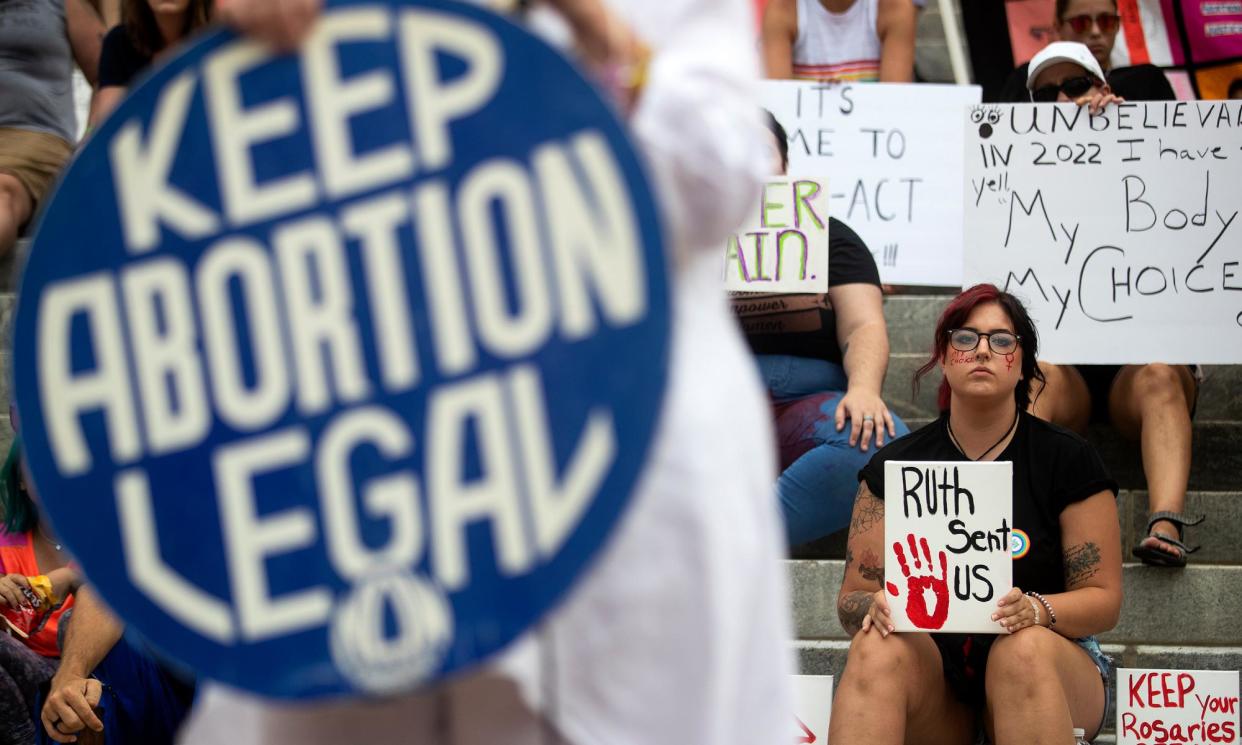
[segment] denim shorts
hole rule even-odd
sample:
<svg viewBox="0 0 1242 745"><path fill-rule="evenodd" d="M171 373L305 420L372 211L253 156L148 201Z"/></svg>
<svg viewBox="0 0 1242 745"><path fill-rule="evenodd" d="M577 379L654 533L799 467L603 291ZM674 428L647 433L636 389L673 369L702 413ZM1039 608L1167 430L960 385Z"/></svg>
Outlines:
<svg viewBox="0 0 1242 745"><path fill-rule="evenodd" d="M1114 666L1113 659L1103 652L1098 641L1094 635L1074 641L1089 655L1099 671L1103 682L1105 693L1105 700L1102 718L1096 734L1102 731L1112 716L1116 698L1116 678L1112 673Z"/></svg>
<svg viewBox="0 0 1242 745"><path fill-rule="evenodd" d="M945 674L951 690L958 699L978 713L982 712L984 704L983 675L974 672L983 669L995 635L966 635L932 634L932 638L941 653ZM1092 636L1074 640L1089 656L1099 671L1104 688L1105 698L1102 716L1095 737L1100 733L1113 715L1116 697L1115 677L1112 673L1114 666L1113 660L1103 652L1096 637ZM981 714L976 720L974 745L989 745ZM972 643L964 645L965 640L972 636Z"/></svg>

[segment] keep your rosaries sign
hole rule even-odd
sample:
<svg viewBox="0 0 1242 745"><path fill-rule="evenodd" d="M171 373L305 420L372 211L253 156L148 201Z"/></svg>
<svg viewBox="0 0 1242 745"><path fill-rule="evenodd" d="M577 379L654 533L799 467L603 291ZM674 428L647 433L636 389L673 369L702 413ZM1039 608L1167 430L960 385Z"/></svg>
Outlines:
<svg viewBox="0 0 1242 745"><path fill-rule="evenodd" d="M644 465L667 375L668 291L656 209L630 145L606 104L561 55L503 18L443 0L380 3L334 1L298 54L281 56L224 32L210 36L141 86L80 153L42 220L23 282L15 329L15 383L27 453L37 489L62 536L111 606L159 649L209 677L274 697L303 697L405 690L476 662L522 634L564 595L613 528Z"/></svg>

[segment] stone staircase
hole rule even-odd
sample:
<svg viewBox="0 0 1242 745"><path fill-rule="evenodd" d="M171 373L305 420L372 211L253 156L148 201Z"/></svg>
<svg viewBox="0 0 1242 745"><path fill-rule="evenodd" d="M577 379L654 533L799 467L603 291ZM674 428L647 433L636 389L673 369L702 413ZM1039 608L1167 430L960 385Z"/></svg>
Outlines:
<svg viewBox="0 0 1242 745"><path fill-rule="evenodd" d="M1106 650L1124 667L1242 670L1242 542L1237 534L1242 527L1242 366L1209 366L1201 389L1194 425L1194 446L1187 512L1208 514L1208 521L1188 531L1189 543L1203 546L1185 570L1155 569L1131 562L1130 550L1145 532L1147 495L1137 445L1124 441L1109 427L1094 427L1089 435L1123 489L1119 502L1123 558L1124 602L1120 624L1101 639ZM845 541L843 532L795 549L789 566L793 591L797 650L802 673L841 675L849 642L837 619L836 597L841 581ZM892 352L885 388L885 401L914 429L936 417L935 394L940 381L939 372L929 374L917 395L911 391L912 373L928 359L931 332L948 297L931 295L902 295L886 297L885 306Z"/></svg>

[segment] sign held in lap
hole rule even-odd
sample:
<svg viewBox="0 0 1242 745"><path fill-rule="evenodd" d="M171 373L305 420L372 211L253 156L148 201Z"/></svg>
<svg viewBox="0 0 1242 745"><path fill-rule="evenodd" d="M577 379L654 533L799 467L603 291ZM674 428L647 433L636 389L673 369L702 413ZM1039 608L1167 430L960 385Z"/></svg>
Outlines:
<svg viewBox="0 0 1242 745"><path fill-rule="evenodd" d="M1000 597L1012 587L1012 464L1008 462L909 462L889 461L885 463L885 587L896 631L925 631L1002 633L1002 627L990 618Z"/></svg>
<svg viewBox="0 0 1242 745"><path fill-rule="evenodd" d="M827 174L831 181L828 205L834 218L843 220L863 238L875 257L883 283L958 287L962 285L962 202L958 195L966 130L960 112L981 99L978 86L874 84L845 85L769 80L762 82L761 101L784 127L789 138L790 176Z"/></svg>
<svg viewBox="0 0 1242 745"><path fill-rule="evenodd" d="M1040 330L1041 358L1060 363L1242 363L1242 179L1242 101L1180 101L1111 105L1098 116L1071 104L986 106L965 114L973 123L966 161L966 284L991 281L1023 297Z"/></svg>
<svg viewBox="0 0 1242 745"><path fill-rule="evenodd" d="M1117 718L1116 729L1118 745L1228 745L1239 742L1239 673L1235 671L1205 671L1130 669L1117 669Z"/></svg>
<svg viewBox="0 0 1242 745"><path fill-rule="evenodd" d="M58 530L110 605L159 649L209 678L275 698L389 694L431 682L494 654L529 628L565 595L619 518L644 465L667 377L668 289L656 210L634 152L609 107L561 55L508 21L468 5L431 0L334 1L298 54L281 56L222 31L206 37L136 90L79 155L46 210L26 270L15 323L15 386L32 476Z"/></svg>

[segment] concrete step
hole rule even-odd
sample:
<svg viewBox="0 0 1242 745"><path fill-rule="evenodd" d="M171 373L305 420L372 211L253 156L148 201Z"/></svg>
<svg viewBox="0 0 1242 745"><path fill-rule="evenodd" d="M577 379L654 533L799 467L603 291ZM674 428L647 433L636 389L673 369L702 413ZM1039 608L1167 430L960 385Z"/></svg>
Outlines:
<svg viewBox="0 0 1242 745"><path fill-rule="evenodd" d="M917 394L913 389L914 374L929 359L929 350L916 352L895 352L891 354L883 391L885 402L902 416L926 418L938 415L936 396L941 380L939 369L933 369L922 379ZM1242 365L1203 365L1204 376L1195 412L1195 420L1212 421L1242 421Z"/></svg>
<svg viewBox="0 0 1242 745"><path fill-rule="evenodd" d="M1192 492L1187 494L1186 514L1205 514L1209 517L1203 524L1187 529L1186 538L1189 544L1202 547L1190 557L1192 564L1242 564L1242 545L1236 541L1237 526L1242 525L1242 492ZM1140 490L1123 490L1119 496L1118 508L1121 527L1121 555L1128 560L1132 548L1147 534L1148 493ZM796 548L791 552L795 559L843 559L845 554L846 530Z"/></svg>
<svg viewBox="0 0 1242 745"><path fill-rule="evenodd" d="M1188 486L1189 491L1233 491L1242 487L1242 454L1242 421L1207 421L1197 418L1193 424L1193 446L1191 471ZM1088 433L1088 440L1097 448L1110 471L1122 489L1146 489L1146 480L1142 467L1138 443L1123 439L1112 427L1105 425L1092 425ZM905 419L907 425L913 430L930 423L930 419L910 417Z"/></svg>
<svg viewBox="0 0 1242 745"><path fill-rule="evenodd" d="M1124 599L1121 620L1116 628L1100 637L1108 644L1205 647L1237 645L1240 639L1236 619L1242 618L1242 594L1236 591L1242 584L1242 566L1194 565L1183 570L1161 570L1137 564L1126 564L1123 568ZM843 570L843 561L796 560L788 562L793 593L795 637L800 640L846 640L837 618L836 601Z"/></svg>
<svg viewBox="0 0 1242 745"><path fill-rule="evenodd" d="M1167 647L1163 646L1102 644L1103 651L1112 657L1118 667L1135 668L1212 670L1229 671L1242 669L1242 647ZM832 675L838 683L845 668L849 643L845 641L803 641L793 642L799 672L808 675ZM1094 741L1099 745L1116 742L1112 734L1115 727L1115 720L1105 723L1105 734ZM1112 676L1115 685L1115 670Z"/></svg>

